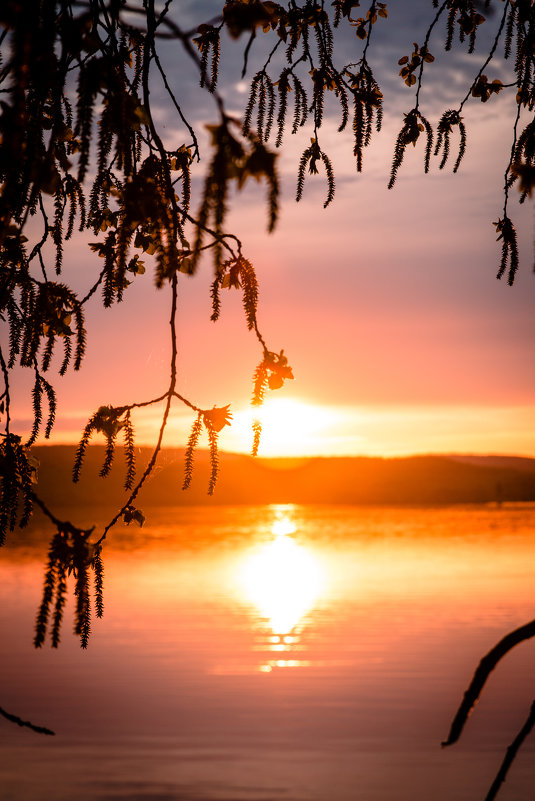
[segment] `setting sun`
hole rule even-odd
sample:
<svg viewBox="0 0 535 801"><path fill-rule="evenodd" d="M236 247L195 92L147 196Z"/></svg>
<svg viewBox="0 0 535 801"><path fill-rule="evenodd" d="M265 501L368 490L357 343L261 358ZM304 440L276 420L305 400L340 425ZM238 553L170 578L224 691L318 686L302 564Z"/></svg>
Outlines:
<svg viewBox="0 0 535 801"><path fill-rule="evenodd" d="M242 448L246 451L250 450L252 422L257 419L262 423L262 436L260 452L261 456L274 456L315 455L322 449L317 445L325 439L329 432L341 419L334 408L310 404L297 399L277 398L269 398L262 407L236 412L232 428L233 438L238 448L238 442L243 443Z"/></svg>

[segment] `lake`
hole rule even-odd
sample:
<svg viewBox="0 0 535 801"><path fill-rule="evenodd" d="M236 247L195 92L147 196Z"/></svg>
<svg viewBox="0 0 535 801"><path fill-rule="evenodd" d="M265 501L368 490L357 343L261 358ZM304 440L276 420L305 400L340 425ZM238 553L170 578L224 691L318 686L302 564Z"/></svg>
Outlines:
<svg viewBox="0 0 535 801"><path fill-rule="evenodd" d="M56 737L45 737L0 720L0 794L3 801L371 801L483 801L507 747L521 728L535 695L535 640L520 644L496 667L458 744L445 749L440 746L479 659L509 631L535 618L535 504L436 508L375 508L300 506L157 508L148 511L144 528L121 526L111 533L103 553L105 573L105 616L94 621L88 650L82 651L72 633L72 604L68 605L60 649L32 649L33 626L42 588L46 548L39 527L0 554L1 606L0 705L23 718L56 730ZM503 801L533 801L535 731L522 748L498 797ZM76 523L94 522L99 510L79 510Z"/></svg>

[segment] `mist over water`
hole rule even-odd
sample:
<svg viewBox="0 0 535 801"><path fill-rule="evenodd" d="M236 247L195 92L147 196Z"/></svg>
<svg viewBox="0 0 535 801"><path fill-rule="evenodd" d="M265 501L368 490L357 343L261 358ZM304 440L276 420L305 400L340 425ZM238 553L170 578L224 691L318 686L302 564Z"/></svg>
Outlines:
<svg viewBox="0 0 535 801"><path fill-rule="evenodd" d="M0 565L2 654L0 669L4 708L56 731L56 738L44 738L0 720L0 783L7 801L112 801L264 801L275 798L290 801L445 801L484 798L507 748L525 720L532 700L535 642L528 641L511 652L493 673L459 743L445 750L440 746L478 661L505 633L534 618L535 504L439 508L377 508L289 506L153 509L144 528L118 528L103 552L105 571L105 617L95 621L87 653L70 633L72 606L67 609L61 648L32 650L33 625L42 589L46 536L36 525L25 540L5 551ZM528 739L501 793L501 801L532 801L534 744ZM94 517L95 510L79 510L81 516Z"/></svg>

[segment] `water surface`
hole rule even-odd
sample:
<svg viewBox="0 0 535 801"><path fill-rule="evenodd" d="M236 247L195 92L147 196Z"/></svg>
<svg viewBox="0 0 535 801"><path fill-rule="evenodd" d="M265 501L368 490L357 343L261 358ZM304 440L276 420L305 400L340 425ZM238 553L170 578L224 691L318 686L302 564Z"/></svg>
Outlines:
<svg viewBox="0 0 535 801"><path fill-rule="evenodd" d="M534 696L535 641L518 646L494 672L459 744L445 750L439 747L479 658L507 632L535 617L535 505L386 509L338 507L171 508L152 510L143 529L123 527L112 533L104 552L106 617L95 621L88 651L82 652L72 634L72 607L67 610L61 648L32 650L32 630L41 591L46 544L39 544L40 531L0 554L2 660L0 664L1 706L58 732L48 739L0 720L0 784L5 801L271 801L445 801L484 798L506 749L522 725ZM504 801L532 801L534 737L525 744L499 797ZM79 520L95 520L96 510L79 510Z"/></svg>

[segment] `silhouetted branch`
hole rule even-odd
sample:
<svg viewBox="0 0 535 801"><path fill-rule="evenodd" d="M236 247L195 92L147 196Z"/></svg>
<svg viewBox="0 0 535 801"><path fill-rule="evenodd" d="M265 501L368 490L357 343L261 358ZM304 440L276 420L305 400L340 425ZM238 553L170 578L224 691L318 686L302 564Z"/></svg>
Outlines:
<svg viewBox="0 0 535 801"><path fill-rule="evenodd" d="M151 473L156 463L157 457L160 451L168 419L176 384L177 374L176 362L177 356L176 323L177 301L177 277L175 273L171 282L172 290L172 299L170 319L171 343L170 382L158 437L150 460L142 476L132 490L127 501L105 527L102 534L95 544L97 548L101 545L110 530L123 515L126 509L130 506L137 496L141 488Z"/></svg>
<svg viewBox="0 0 535 801"><path fill-rule="evenodd" d="M45 727L39 726L34 724L29 721L24 721L19 717L8 712L1 707L0 708L0 714L9 721L21 727L25 727L30 729L35 732L46 735L55 736L55 732Z"/></svg>
<svg viewBox="0 0 535 801"><path fill-rule="evenodd" d="M470 684L464 695L462 702L453 720L447 739L442 742L442 746L448 746L456 742L459 738L466 722L474 706L477 701L490 674L502 658L514 647L520 643L535 636L535 620L516 629L508 634L501 640L481 659Z"/></svg>
<svg viewBox="0 0 535 801"><path fill-rule="evenodd" d="M509 8L508 4L505 4L503 14L494 40L488 55L475 77L468 91L462 101L458 109L459 113L472 93L473 89L477 86L479 80L483 74L486 68L493 58L503 31L504 26L509 12Z"/></svg>
<svg viewBox="0 0 535 801"><path fill-rule="evenodd" d="M507 776L508 771L525 739L529 735L535 724L535 700L531 706L529 714L524 724L516 737L507 749L503 762L484 801L494 801L500 788Z"/></svg>

